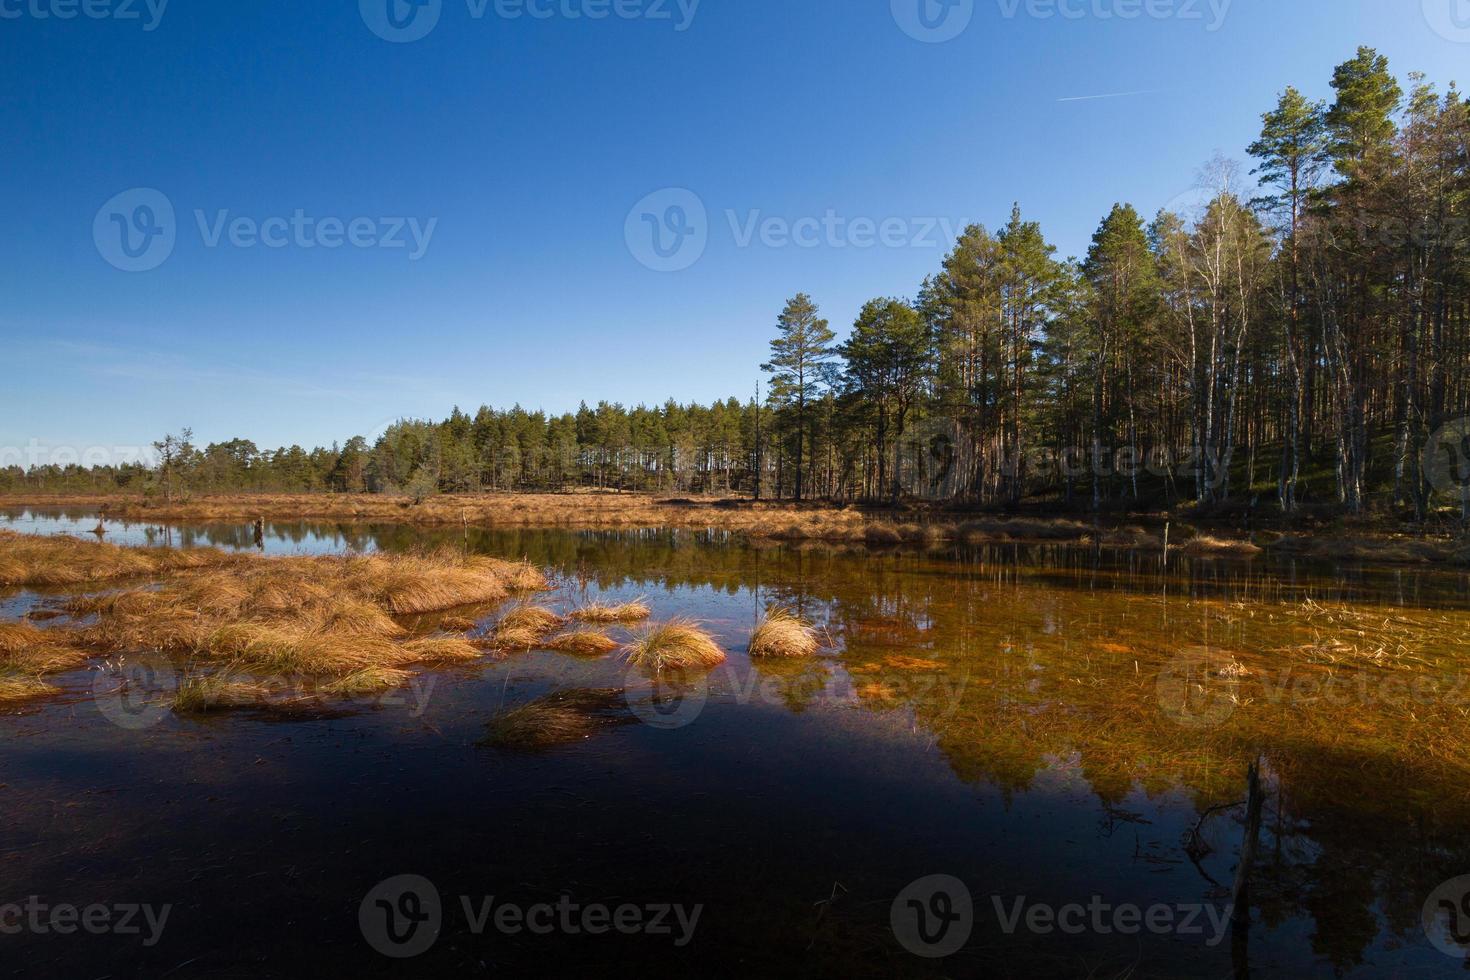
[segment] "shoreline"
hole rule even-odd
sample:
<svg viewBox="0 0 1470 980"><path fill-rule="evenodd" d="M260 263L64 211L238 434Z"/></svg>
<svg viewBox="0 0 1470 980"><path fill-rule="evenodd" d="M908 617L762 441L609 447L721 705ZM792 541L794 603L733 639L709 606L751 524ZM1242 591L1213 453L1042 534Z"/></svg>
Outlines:
<svg viewBox="0 0 1470 980"><path fill-rule="evenodd" d="M740 498L676 498L642 493L588 492L438 495L416 502L410 497L369 494L199 494L169 503L125 494L0 494L0 508L87 509L106 518L140 522L203 523L314 521L345 523L385 523L431 528L453 527L585 530L699 529L735 532L756 540L860 544L879 547L912 544L1052 543L1139 550L1162 549L1168 525L1170 555L1246 557L1267 553L1370 563L1470 565L1470 549L1448 537L1333 528L1241 530L1237 522L1156 514L1092 516L1067 514L1031 515L781 501L756 501Z"/></svg>

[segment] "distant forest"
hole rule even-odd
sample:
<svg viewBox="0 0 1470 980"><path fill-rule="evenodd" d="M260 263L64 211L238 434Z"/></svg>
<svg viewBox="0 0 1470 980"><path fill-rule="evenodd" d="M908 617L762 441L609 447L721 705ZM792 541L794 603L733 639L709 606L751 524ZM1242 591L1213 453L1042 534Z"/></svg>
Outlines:
<svg viewBox="0 0 1470 980"><path fill-rule="evenodd" d="M763 497L880 500L918 496L984 506L1035 503L1091 508L1251 506L1289 514L1305 507L1355 513L1371 509L1424 517L1470 479L1470 383L1470 102L1452 85L1442 94L1419 73L1399 82L1381 55L1365 47L1333 72L1331 101L1315 102L1289 87L1266 114L1247 169L1220 158L1203 169L1197 210L1145 218L1126 203L1112 207L1083 258L1064 261L1018 206L997 231L970 226L912 299L874 298L841 344L811 296L794 296L777 319L764 398L630 408L605 402L557 417L515 408L396 423L371 444L360 436L332 449L263 451L244 439L197 448L187 436L161 441L157 466L11 468L0 472L0 490L102 492L304 491L434 493L599 487L679 493L762 493Z"/></svg>

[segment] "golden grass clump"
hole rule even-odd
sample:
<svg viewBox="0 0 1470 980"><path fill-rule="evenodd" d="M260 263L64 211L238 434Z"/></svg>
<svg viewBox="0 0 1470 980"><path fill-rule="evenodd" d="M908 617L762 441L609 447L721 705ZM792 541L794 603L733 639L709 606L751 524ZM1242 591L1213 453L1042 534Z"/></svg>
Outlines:
<svg viewBox="0 0 1470 980"><path fill-rule="evenodd" d="M236 710L264 705L270 689L264 685L222 673L194 675L186 678L179 686L172 700L173 711L182 714L205 713L213 711Z"/></svg>
<svg viewBox="0 0 1470 980"><path fill-rule="evenodd" d="M1180 551L1186 555L1230 555L1245 556L1259 554L1262 549L1248 540L1226 539L1200 534L1181 544Z"/></svg>
<svg viewBox="0 0 1470 980"><path fill-rule="evenodd" d="M613 725L628 720L624 695L621 691L578 689L552 694L502 712L489 721L481 744L495 747L525 750L543 750L582 741Z"/></svg>
<svg viewBox="0 0 1470 980"><path fill-rule="evenodd" d="M725 662L726 654L711 637L690 620L676 619L649 628L639 635L628 648L627 660L632 665L658 673L668 670L684 670L710 668Z"/></svg>
<svg viewBox="0 0 1470 980"><path fill-rule="evenodd" d="M482 654L472 643L461 637L431 637L409 641L401 646L406 656L404 663L443 665L478 661Z"/></svg>
<svg viewBox="0 0 1470 980"><path fill-rule="evenodd" d="M372 696L400 687L408 681L411 676L407 671L394 668L378 667L357 671L326 684L322 689L323 693L333 697L352 698Z"/></svg>
<svg viewBox="0 0 1470 980"><path fill-rule="evenodd" d="M160 548L128 548L100 542L89 542L66 536L37 536L0 530L0 586L64 587L232 563L236 558L216 549L179 550Z"/></svg>
<svg viewBox="0 0 1470 980"><path fill-rule="evenodd" d="M769 612L753 633L749 643L749 654L753 657L799 658L813 656L820 647L818 631L788 610L777 609Z"/></svg>
<svg viewBox="0 0 1470 980"><path fill-rule="evenodd" d="M582 607L571 614L572 618L584 622L610 624L641 622L651 617L651 609L641 600L614 606L598 603Z"/></svg>
<svg viewBox="0 0 1470 980"><path fill-rule="evenodd" d="M534 647L549 633L562 625L563 619L551 610L528 604L514 606L502 615L491 639L492 645L501 650L525 650Z"/></svg>
<svg viewBox="0 0 1470 980"><path fill-rule="evenodd" d="M582 656L601 656L615 651L621 645L606 633L600 630L587 628L571 631L544 642L543 647L548 650Z"/></svg>
<svg viewBox="0 0 1470 980"><path fill-rule="evenodd" d="M59 693L59 689L35 677L0 675L0 703L15 702L48 696Z"/></svg>
<svg viewBox="0 0 1470 980"><path fill-rule="evenodd" d="M78 668L87 661L86 654L72 645L70 638L54 630L45 630L23 623L0 623L0 669L17 670L33 673L50 673Z"/></svg>

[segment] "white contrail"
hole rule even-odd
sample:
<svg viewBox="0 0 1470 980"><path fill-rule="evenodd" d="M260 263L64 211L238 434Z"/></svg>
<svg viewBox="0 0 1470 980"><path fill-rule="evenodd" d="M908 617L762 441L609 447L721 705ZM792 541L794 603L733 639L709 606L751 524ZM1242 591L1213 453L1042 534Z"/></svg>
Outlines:
<svg viewBox="0 0 1470 980"><path fill-rule="evenodd" d="M1142 90L1136 91L1060 98L1056 102L1072 102L1119 98L1136 96L1149 94L1153 94L1158 90Z"/></svg>

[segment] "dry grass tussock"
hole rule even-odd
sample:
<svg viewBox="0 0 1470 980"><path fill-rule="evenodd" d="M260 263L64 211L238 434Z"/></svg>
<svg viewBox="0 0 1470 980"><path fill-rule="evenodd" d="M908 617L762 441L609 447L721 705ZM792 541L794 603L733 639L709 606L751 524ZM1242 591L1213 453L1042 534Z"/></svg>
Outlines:
<svg viewBox="0 0 1470 980"><path fill-rule="evenodd" d="M133 590L74 600L72 611L98 617L80 635L86 645L113 653L145 649L202 655L235 661L245 670L282 674L344 676L372 669L397 669L416 664L451 664L478 660L480 651L461 635L410 639L393 616L437 611L501 599L522 588L546 585L539 572L528 566L494 559L438 554L425 556L384 555L314 558L254 558L225 569L213 569L167 581L161 588Z"/></svg>
<svg viewBox="0 0 1470 980"><path fill-rule="evenodd" d="M563 618L549 609L528 604L514 606L501 617L490 639L490 645L501 650L526 650L536 646L550 633L560 627L564 622Z"/></svg>
<svg viewBox="0 0 1470 980"><path fill-rule="evenodd" d="M1263 550L1248 540L1234 539L1225 539L1209 535L1200 534L1182 543L1179 548L1180 552L1187 555L1224 555L1245 556L1258 554Z"/></svg>
<svg viewBox="0 0 1470 980"><path fill-rule="evenodd" d="M712 638L690 620L677 619L645 629L627 648L627 659L630 664L658 674L666 670L690 670L711 668L726 661L726 654Z"/></svg>
<svg viewBox="0 0 1470 980"><path fill-rule="evenodd" d="M53 695L59 693L58 689L36 677L0 675L0 704L23 701Z"/></svg>
<svg viewBox="0 0 1470 980"><path fill-rule="evenodd" d="M45 630L23 623L0 623L0 670L37 674L51 673L80 668L87 659L86 653L76 647L71 636L56 630Z"/></svg>
<svg viewBox="0 0 1470 980"><path fill-rule="evenodd" d="M576 610L571 614L571 618L587 623L618 624L640 622L649 619L652 613L649 606L641 600L614 606L596 603L585 606Z"/></svg>
<svg viewBox="0 0 1470 980"><path fill-rule="evenodd" d="M548 650L582 656L601 656L612 652L619 648L620 644L606 633L600 630L587 628L571 631L544 642L544 648Z"/></svg>
<svg viewBox="0 0 1470 980"><path fill-rule="evenodd" d="M41 537L0 530L0 586L65 587L234 564L239 558L215 549L130 548L60 536Z"/></svg>
<svg viewBox="0 0 1470 980"><path fill-rule="evenodd" d="M819 634L816 629L803 621L791 611L777 609L770 612L752 634L749 644L749 654L754 657L795 658L814 656L820 646Z"/></svg>
<svg viewBox="0 0 1470 980"><path fill-rule="evenodd" d="M482 745L523 750L543 750L582 741L612 726L629 721L623 692L619 690L594 690L580 689L552 694L502 712L488 722Z"/></svg>
<svg viewBox="0 0 1470 980"><path fill-rule="evenodd" d="M259 707L264 705L270 693L269 687L246 679L240 679L227 673L217 674L201 674L188 677L181 683L172 700L172 709L181 714L196 714Z"/></svg>

